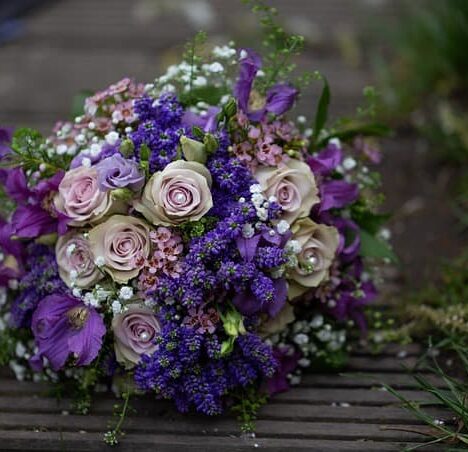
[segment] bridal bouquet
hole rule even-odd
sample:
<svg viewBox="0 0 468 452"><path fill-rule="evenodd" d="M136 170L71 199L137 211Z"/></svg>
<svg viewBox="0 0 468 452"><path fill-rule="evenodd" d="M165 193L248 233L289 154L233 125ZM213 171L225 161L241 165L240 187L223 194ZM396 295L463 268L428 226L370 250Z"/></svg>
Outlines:
<svg viewBox="0 0 468 452"><path fill-rule="evenodd" d="M378 126L342 121L338 127L324 129L330 93L325 80L314 120L286 116L301 94L296 86L283 77L290 72L265 65L256 51L219 45L202 58L193 43L182 62L147 86L126 78L85 99L83 112L72 121L59 122L48 139L29 129L3 129L0 136L3 167L0 176L5 196L1 229L0 361L8 362L19 378L47 379L61 384L68 382L86 397L103 384L125 384L126 392L146 393L172 401L182 413L193 409L208 415L217 415L243 397L252 398L285 390L298 382L306 368L337 367L345 361L350 330L366 330L364 307L376 297L372 261L391 255L379 229L383 217L373 212L381 199L375 194L379 176L368 168L380 158L367 136L381 131Z"/></svg>

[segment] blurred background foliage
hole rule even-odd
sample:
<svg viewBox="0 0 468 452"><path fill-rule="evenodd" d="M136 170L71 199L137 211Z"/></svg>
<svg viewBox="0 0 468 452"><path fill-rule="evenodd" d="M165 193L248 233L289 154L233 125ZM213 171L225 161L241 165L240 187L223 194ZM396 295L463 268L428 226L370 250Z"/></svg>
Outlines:
<svg viewBox="0 0 468 452"><path fill-rule="evenodd" d="M381 95L381 117L395 126L403 128L414 127L428 142L431 156L438 164L451 166L457 178L452 186L454 198L454 208L458 217L466 228L468 224L468 60L467 56L468 34L468 2L464 0L424 0L403 3L401 19L397 25L383 30L388 44L384 53L374 52L372 60Z"/></svg>

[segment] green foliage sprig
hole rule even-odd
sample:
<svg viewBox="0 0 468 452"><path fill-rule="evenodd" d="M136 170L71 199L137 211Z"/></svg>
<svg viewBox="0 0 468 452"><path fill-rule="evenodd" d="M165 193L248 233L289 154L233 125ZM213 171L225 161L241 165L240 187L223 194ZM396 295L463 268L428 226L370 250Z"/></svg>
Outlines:
<svg viewBox="0 0 468 452"><path fill-rule="evenodd" d="M131 410L130 403L131 391L127 388L125 392L122 393L122 403L114 405L114 415L117 420L113 428L104 434L104 442L111 446L116 446L119 442L120 437L124 436L125 433L122 431L122 427L127 415Z"/></svg>
<svg viewBox="0 0 468 452"><path fill-rule="evenodd" d="M235 401L231 408L233 414L237 415L237 419L240 423L241 431L245 433L253 433L255 430L255 424L260 408L266 404L268 400L268 396L264 393L260 391L257 385L252 385L245 388L239 393L233 394Z"/></svg>
<svg viewBox="0 0 468 452"><path fill-rule="evenodd" d="M185 48L183 55L183 60L187 62L190 66L189 83L189 89L185 99L182 99L183 102L188 104L193 103L194 99L194 88L193 84L197 76L196 70L198 66L202 63L203 59L200 55L201 49L205 44L207 40L207 34L203 31L199 31L194 37L193 39L186 43Z"/></svg>
<svg viewBox="0 0 468 452"><path fill-rule="evenodd" d="M21 166L27 172L34 172L39 171L44 178L55 174L60 170L64 170L68 168L70 157L64 156L50 155L48 151L48 147L44 138L38 131L28 128L21 128L16 130L13 136L11 147L12 152L5 157L1 162L2 166L13 167Z"/></svg>
<svg viewBox="0 0 468 452"><path fill-rule="evenodd" d="M278 12L276 8L269 6L262 0L243 0L243 2L250 7L253 13L258 15L260 24L264 35L263 44L266 50L263 69L264 76L256 80L256 88L262 93L278 81L287 79L297 66L291 62L291 58L301 53L304 46L304 37L299 35L290 35L278 24L277 20ZM306 81L310 78L306 76L300 80Z"/></svg>
<svg viewBox="0 0 468 452"><path fill-rule="evenodd" d="M434 374L440 383L436 384L424 374L415 373L413 377L419 389L432 396L433 400L439 407L443 407L452 417L448 419L437 419L421 404L409 399L391 386L384 383L383 387L402 402L403 406L418 419L431 428L418 432L434 438L430 441L413 447L405 448L409 451L436 444L468 445L468 385L465 379L455 378L442 369L437 359L433 357L427 368ZM451 342L451 338L433 346L430 344L431 354L441 346L445 348L449 347L455 354L457 361L461 364L464 377L468 374L468 353L465 345L461 346L456 343Z"/></svg>
<svg viewBox="0 0 468 452"><path fill-rule="evenodd" d="M14 350L15 352L15 346L17 339L11 334L10 330L6 329L6 330L0 332L0 366L5 366L13 359L15 355Z"/></svg>

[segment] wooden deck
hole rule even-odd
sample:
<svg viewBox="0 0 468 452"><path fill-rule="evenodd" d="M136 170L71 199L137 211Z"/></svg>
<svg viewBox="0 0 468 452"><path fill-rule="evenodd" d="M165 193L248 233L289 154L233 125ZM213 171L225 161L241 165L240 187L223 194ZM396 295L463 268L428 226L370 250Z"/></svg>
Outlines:
<svg viewBox="0 0 468 452"><path fill-rule="evenodd" d="M137 411L124 424L125 435L117 449L123 451L170 451L205 452L259 450L283 452L288 449L294 451L398 451L428 440L423 434L428 429L400 406L394 397L382 388L382 381L390 384L411 400L430 402L429 396L418 391L412 378L405 372L404 366L414 366L419 350L415 345L403 348L389 346L383 354L376 357L364 351L354 352L345 373L340 375L312 374L305 376L300 386L272 398L269 404L261 410L254 437L240 434L239 425L233 418L227 417L209 419L203 416L178 414L169 402L153 400L149 397L133 400L132 405ZM28 382L18 382L3 375L0 380L0 449L22 451L100 451L107 448L101 440L110 420L115 399L110 395L98 397L89 416L72 415L69 400L58 401L47 396L47 386ZM445 414L432 406L429 410L437 419L444 419ZM443 450L438 446L424 449L438 451Z"/></svg>
<svg viewBox="0 0 468 452"><path fill-rule="evenodd" d="M73 95L83 89L100 89L124 76L148 82L179 54L184 41L200 28L205 28L218 43L234 38L241 43L247 42L252 32L252 20L237 0L52 0L25 20L25 32L19 39L0 48L0 124L37 127L44 132L49 131L55 121L68 116ZM166 403L146 399L133 402L137 412L123 427L128 432L117 451L242 451L255 449L273 451L397 451L425 440L422 434L426 428L399 406L395 398L381 388L382 381L391 384L416 400L424 399L402 366L414 364L419 350L410 346L405 360L397 357L399 349L391 348L377 358L364 351L356 352L350 362L348 373L369 373L371 378L315 374L308 375L299 387L276 397L262 410L255 438L240 437L237 422L231 418L209 419L199 416L180 416ZM279 7L289 28L306 35L308 46L300 65L320 70L327 76L333 89L332 114L351 114L360 101L362 87L372 82L371 73L353 47L358 30L395 19L398 0L280 0L271 2ZM22 451L99 451L107 449L102 441L115 401L111 396L99 397L89 417L72 415L68 400L57 401L47 396L47 387L31 383L18 383L4 372L0 376L0 449ZM421 205L415 217L403 212L397 216L395 243L401 252L403 261L419 278L432 255L448 245L444 242L455 228L443 199L439 196L431 178L421 171L421 153L411 152L418 146L414 137L392 142L384 168L384 178L389 210L399 209L401 205ZM193 6L199 12L207 8L214 19L203 24L185 13ZM309 113L318 85L301 107L301 111ZM433 408L435 417L444 416Z"/></svg>

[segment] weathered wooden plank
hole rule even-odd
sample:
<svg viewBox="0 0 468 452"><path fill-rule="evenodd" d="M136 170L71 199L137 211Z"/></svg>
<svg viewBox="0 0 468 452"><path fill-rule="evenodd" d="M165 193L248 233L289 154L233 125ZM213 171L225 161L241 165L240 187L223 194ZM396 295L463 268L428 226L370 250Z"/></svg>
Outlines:
<svg viewBox="0 0 468 452"><path fill-rule="evenodd" d="M256 425L256 436L268 438L290 438L347 440L364 439L370 439L382 441L391 440L421 441L421 434L410 431L402 431L397 428L411 429L411 425L393 425L391 429L384 428L380 425L348 422L344 423L302 422L267 420L257 420ZM131 417L126 420L125 431L132 432L162 434L198 435L218 436L237 435L240 428L235 420L222 418L208 418L197 416L186 416L182 422L179 418L174 420L163 418L156 419ZM58 416L46 414L39 415L31 414L0 413L0 430L18 430L63 431L75 432L82 430L90 432L99 432L106 431L109 420L108 416ZM416 431L424 431L424 426L415 426Z"/></svg>
<svg viewBox="0 0 468 452"><path fill-rule="evenodd" d="M259 419L290 420L324 422L356 422L396 424L404 422L413 423L419 423L412 414L402 408L395 406L360 406L344 403L332 405L267 404L259 413ZM4 397L0 398L0 412L7 413L17 413L67 415L72 412L72 404L70 399L57 400L52 398L30 396ZM131 402L136 411L135 417L150 417L169 416L173 418L180 418L180 422L184 422L185 417L176 413L173 405L169 402L146 398L134 398ZM111 415L117 399L111 398L97 397L91 408L91 414ZM446 419L450 416L444 411L438 408L428 407L426 411L438 419Z"/></svg>
<svg viewBox="0 0 468 452"><path fill-rule="evenodd" d="M319 374L310 373L302 375L301 387L332 388L343 388L352 387L357 388L382 387L383 383L390 385L398 389L414 389L418 388L418 384L412 375L408 373L389 373L363 372L349 373L345 372L339 375ZM424 378L431 383L441 388L447 386L441 379L434 375L426 374Z"/></svg>
<svg viewBox="0 0 468 452"><path fill-rule="evenodd" d="M350 441L322 440L312 440L261 438L245 439L237 437L208 437L184 435L139 435L130 433L126 435L124 440L116 450L130 452L143 452L147 451L168 452L178 452L185 450L192 452L218 452L223 449L232 452L242 452L254 449L265 450L269 452L283 452L288 449L298 452L314 451L318 452L327 451L381 452L392 451L400 451L410 444L414 447L416 444L402 441L390 442L379 442L370 440ZM17 431L13 432L0 432L0 442L8 445L9 450L30 451L61 451L66 450L95 452L104 450L102 435L94 433L44 432ZM432 452L438 449L428 447L424 449Z"/></svg>
<svg viewBox="0 0 468 452"><path fill-rule="evenodd" d="M296 387L287 392L279 394L273 397L272 401L276 403L288 402L297 403L312 403L316 404L339 403L343 402L364 405L373 405L393 403L397 400L389 393L381 388L377 389L369 388L324 388L302 387ZM22 395L48 395L51 386L30 382L18 382L14 380L5 379L7 380L0 380L0 394L10 396L15 394ZM402 390L401 393L405 396L416 400L427 401L433 400L427 394L414 390Z"/></svg>
<svg viewBox="0 0 468 452"><path fill-rule="evenodd" d="M348 362L346 368L347 371L356 371L365 372L369 371L386 372L395 372L400 373L408 369L413 369L418 363L418 357L410 356L403 359L397 359L394 357L383 357L361 356L352 356ZM419 370L423 370L424 366L421 366Z"/></svg>
<svg viewBox="0 0 468 452"><path fill-rule="evenodd" d="M360 405L379 406L396 402L397 400L394 396L385 390L367 389L358 389L352 388L340 389L318 388L320 389L296 387L287 392L279 394L271 399L271 403L301 403L305 404L348 403L356 405ZM409 399L424 402L432 402L435 400L428 394L413 390L401 390L400 393Z"/></svg>
<svg viewBox="0 0 468 452"><path fill-rule="evenodd" d="M269 404L263 407L259 414L259 419L269 420L270 419L286 419L299 422L304 421L318 422L343 423L348 422L357 423L380 424L399 424L403 423L414 424L420 423L412 414L403 408L392 406L360 406L343 403L336 405L325 405ZM451 420L450 414L440 408L430 407L426 407L426 412L434 417L434 419Z"/></svg>
<svg viewBox="0 0 468 452"><path fill-rule="evenodd" d="M47 395L50 390L50 385L43 383L36 383L29 381L19 381L12 379L0 379L0 394L4 394L8 395L17 394L23 395L24 394L31 394L29 395L40 394Z"/></svg>
<svg viewBox="0 0 468 452"><path fill-rule="evenodd" d="M369 345L358 345L353 348L352 355L362 356L361 355L367 356L369 355L375 357L389 356L399 358L399 357L403 358L411 356L421 356L423 349L420 344L413 343L404 345L390 343L392 344L386 344L381 348L379 348L378 352L374 352Z"/></svg>

